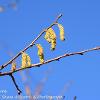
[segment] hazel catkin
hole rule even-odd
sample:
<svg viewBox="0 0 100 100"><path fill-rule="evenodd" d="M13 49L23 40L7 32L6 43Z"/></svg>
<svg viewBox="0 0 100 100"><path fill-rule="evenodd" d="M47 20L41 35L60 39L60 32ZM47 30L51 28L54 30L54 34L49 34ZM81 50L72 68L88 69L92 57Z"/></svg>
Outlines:
<svg viewBox="0 0 100 100"><path fill-rule="evenodd" d="M51 50L54 50L56 46L56 35L53 29L51 28L49 28L46 32L44 39L45 38L50 44L51 42Z"/></svg>
<svg viewBox="0 0 100 100"><path fill-rule="evenodd" d="M31 66L31 59L29 55L24 52L22 54L22 66L21 67L23 68Z"/></svg>
<svg viewBox="0 0 100 100"><path fill-rule="evenodd" d="M57 24L59 28L60 32L60 38L63 42L65 39L64 32L64 28L61 24Z"/></svg>
<svg viewBox="0 0 100 100"><path fill-rule="evenodd" d="M31 59L29 55L27 55L27 67L31 66Z"/></svg>
<svg viewBox="0 0 100 100"><path fill-rule="evenodd" d="M12 63L11 71L15 71L16 69L16 64L17 63L13 62Z"/></svg>
<svg viewBox="0 0 100 100"><path fill-rule="evenodd" d="M40 44L36 44L36 45L38 49L38 54L40 62L40 63L44 63L44 54L42 46Z"/></svg>

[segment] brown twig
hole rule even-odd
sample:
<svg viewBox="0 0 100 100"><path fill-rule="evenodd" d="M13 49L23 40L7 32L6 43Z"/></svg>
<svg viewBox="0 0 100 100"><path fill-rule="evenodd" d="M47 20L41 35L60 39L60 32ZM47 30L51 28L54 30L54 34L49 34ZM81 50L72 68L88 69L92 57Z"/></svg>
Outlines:
<svg viewBox="0 0 100 100"><path fill-rule="evenodd" d="M11 78L16 88L19 95L22 93L17 84L13 75L11 74L8 75L11 77Z"/></svg>
<svg viewBox="0 0 100 100"><path fill-rule="evenodd" d="M4 72L5 73L0 73L0 76L9 75L16 72L30 68L35 67L40 67L40 66L54 61L57 61L62 58L74 55L83 55L84 53L96 50L100 50L100 46L98 47L97 47L90 49L84 50L79 52L67 53L63 55L56 57L55 58L44 61L44 63L43 64L41 63L32 64L30 67L23 68L19 68L14 71Z"/></svg>
<svg viewBox="0 0 100 100"><path fill-rule="evenodd" d="M11 59L6 63L1 66L0 70L1 70L6 67L6 66L10 64L22 54L22 52L24 52L34 45L37 40L41 37L44 32L46 32L46 30L47 30L53 26L56 25L56 24L60 17L62 17L62 14L58 15L60 16L57 16L56 20L48 27L41 32L40 33L31 43L22 50Z"/></svg>

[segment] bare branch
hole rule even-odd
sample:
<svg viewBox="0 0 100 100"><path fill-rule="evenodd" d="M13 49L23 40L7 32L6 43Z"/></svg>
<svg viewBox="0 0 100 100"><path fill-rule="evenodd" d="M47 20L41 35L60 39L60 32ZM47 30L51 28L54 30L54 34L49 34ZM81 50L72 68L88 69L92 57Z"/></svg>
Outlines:
<svg viewBox="0 0 100 100"><path fill-rule="evenodd" d="M16 88L19 95L22 93L17 84L13 75L11 74L8 75L11 77L11 78Z"/></svg>
<svg viewBox="0 0 100 100"><path fill-rule="evenodd" d="M46 33L46 29L47 30L53 26L56 25L57 22L60 17L62 17L62 14L60 14L52 24L41 32L40 33L31 43L17 54L10 60L6 63L1 66L0 70L1 70L6 67L6 66L10 64L22 54L22 52L24 52L34 45L37 40L42 36L45 31Z"/></svg>
<svg viewBox="0 0 100 100"><path fill-rule="evenodd" d="M97 47L85 50L79 52L67 53L63 55L56 57L55 58L44 61L44 63L43 64L41 63L32 64L30 67L23 68L19 68L14 71L4 72L5 73L0 73L0 76L9 75L16 72L30 68L35 67L40 67L40 66L54 61L57 61L62 58L74 55L83 55L85 53L97 50L100 50L100 46Z"/></svg>

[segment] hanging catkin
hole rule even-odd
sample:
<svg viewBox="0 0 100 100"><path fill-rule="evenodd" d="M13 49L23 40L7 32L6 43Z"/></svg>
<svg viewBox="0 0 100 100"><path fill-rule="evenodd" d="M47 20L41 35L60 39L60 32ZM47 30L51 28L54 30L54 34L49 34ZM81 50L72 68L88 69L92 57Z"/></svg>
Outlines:
<svg viewBox="0 0 100 100"><path fill-rule="evenodd" d="M20 67L25 68L27 65L27 55L24 51L22 54L22 66Z"/></svg>
<svg viewBox="0 0 100 100"><path fill-rule="evenodd" d="M22 54L22 68L28 67L31 66L31 60L29 55L24 52Z"/></svg>
<svg viewBox="0 0 100 100"><path fill-rule="evenodd" d="M44 55L42 46L40 44L36 44L36 45L38 49L38 54L40 61L40 63L43 63L44 61Z"/></svg>
<svg viewBox="0 0 100 100"><path fill-rule="evenodd" d="M56 44L56 40L54 38L51 42L51 50L55 50Z"/></svg>
<svg viewBox="0 0 100 100"><path fill-rule="evenodd" d="M54 50L56 46L56 35L53 29L51 28L49 28L46 32L44 39L45 38L50 44L51 42L51 50Z"/></svg>
<svg viewBox="0 0 100 100"><path fill-rule="evenodd" d="M11 71L15 71L16 69L16 64L17 63L13 62L12 63Z"/></svg>
<svg viewBox="0 0 100 100"><path fill-rule="evenodd" d="M31 60L29 55L27 55L27 67L31 66Z"/></svg>
<svg viewBox="0 0 100 100"><path fill-rule="evenodd" d="M50 36L50 32L49 28L46 32L44 39L45 38L50 44L51 40Z"/></svg>
<svg viewBox="0 0 100 100"><path fill-rule="evenodd" d="M64 28L61 24L57 24L60 31L60 38L63 42L65 40L64 33Z"/></svg>

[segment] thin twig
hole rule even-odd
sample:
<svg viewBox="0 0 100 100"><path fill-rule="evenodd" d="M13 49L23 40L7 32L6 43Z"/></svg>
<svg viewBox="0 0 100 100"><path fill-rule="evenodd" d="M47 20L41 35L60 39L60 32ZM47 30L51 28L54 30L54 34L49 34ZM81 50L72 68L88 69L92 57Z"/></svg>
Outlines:
<svg viewBox="0 0 100 100"><path fill-rule="evenodd" d="M90 49L84 50L79 52L67 53L63 55L57 57L44 61L44 63L43 64L41 63L32 64L30 67L23 68L19 68L14 71L4 72L5 73L0 73L0 76L8 75L16 72L30 68L35 67L40 67L40 66L54 61L57 61L62 58L74 55L82 55L87 52L98 50L100 50L100 46Z"/></svg>
<svg viewBox="0 0 100 100"><path fill-rule="evenodd" d="M60 17L62 17L62 14L59 14L59 16L57 16L56 20L48 27L41 32L40 33L31 43L22 50L11 59L6 63L1 66L0 70L1 70L6 67L6 66L10 64L22 54L22 52L24 52L34 45L37 40L42 36L45 31L46 33L46 29L47 30L53 26L56 25L56 24Z"/></svg>
<svg viewBox="0 0 100 100"><path fill-rule="evenodd" d="M8 75L11 77L11 78L16 88L19 95L22 93L17 84L13 75L11 74Z"/></svg>

